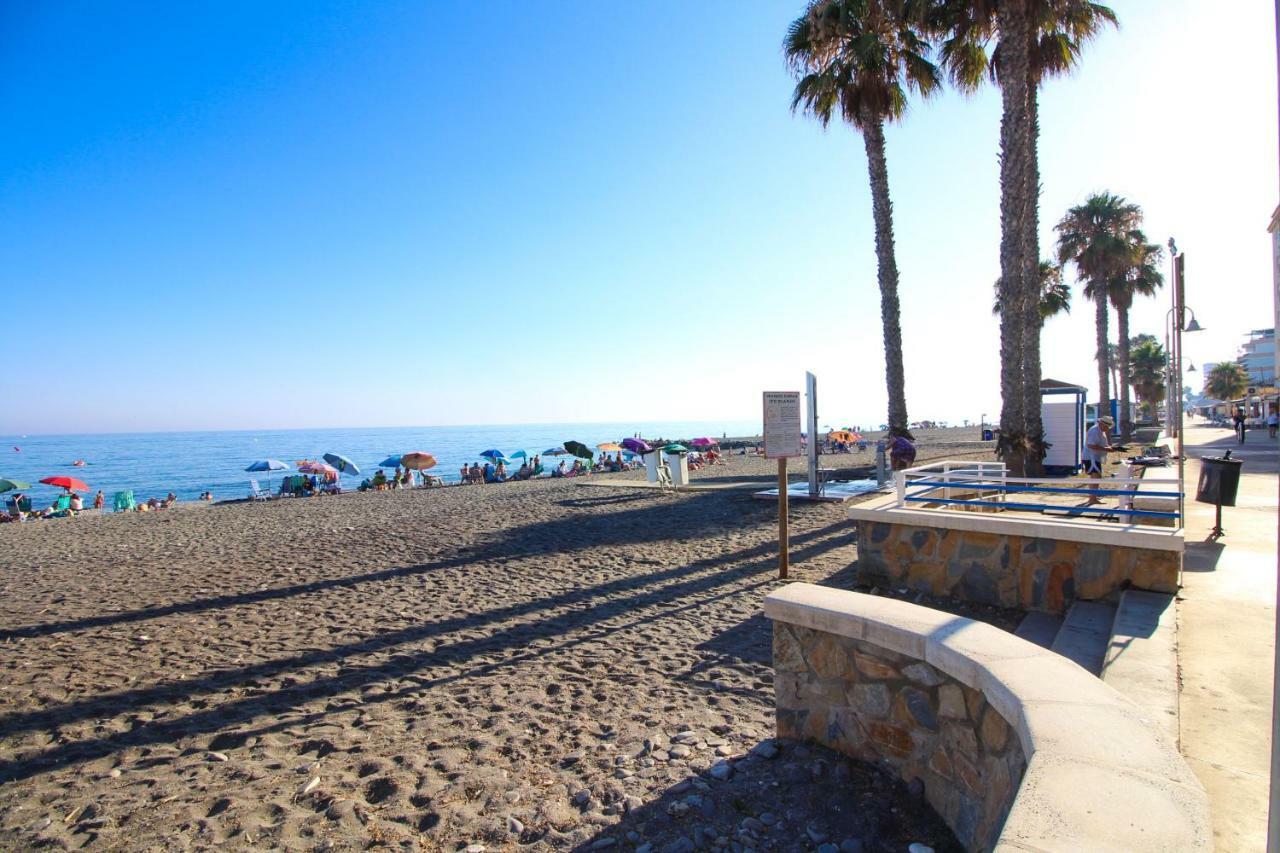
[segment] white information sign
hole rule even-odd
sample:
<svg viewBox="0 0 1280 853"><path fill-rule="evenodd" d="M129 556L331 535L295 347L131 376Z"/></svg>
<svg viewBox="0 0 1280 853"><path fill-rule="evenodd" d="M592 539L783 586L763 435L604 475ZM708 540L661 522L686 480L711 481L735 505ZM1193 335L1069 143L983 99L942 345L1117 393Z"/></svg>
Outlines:
<svg viewBox="0 0 1280 853"><path fill-rule="evenodd" d="M799 392L763 392L765 457L773 459L788 458L801 456L801 405Z"/></svg>

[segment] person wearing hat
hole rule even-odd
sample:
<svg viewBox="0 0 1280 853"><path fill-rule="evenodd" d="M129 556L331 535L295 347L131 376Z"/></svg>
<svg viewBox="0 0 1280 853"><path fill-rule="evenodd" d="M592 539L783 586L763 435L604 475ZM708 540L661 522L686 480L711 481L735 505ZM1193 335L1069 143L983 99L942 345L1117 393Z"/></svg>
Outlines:
<svg viewBox="0 0 1280 853"><path fill-rule="evenodd" d="M1100 480L1107 452L1114 449L1110 444L1109 432L1114 424L1113 418L1103 414L1086 433L1084 460L1084 471L1090 478ZM1088 505L1101 503L1101 499L1095 494L1088 499ZM1092 487L1096 491L1097 485Z"/></svg>

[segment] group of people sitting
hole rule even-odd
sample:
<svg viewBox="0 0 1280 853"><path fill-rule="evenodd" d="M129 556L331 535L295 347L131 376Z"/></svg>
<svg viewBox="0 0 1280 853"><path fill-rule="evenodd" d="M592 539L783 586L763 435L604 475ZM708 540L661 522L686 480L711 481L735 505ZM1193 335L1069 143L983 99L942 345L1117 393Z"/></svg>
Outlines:
<svg viewBox="0 0 1280 853"><path fill-rule="evenodd" d="M33 509L31 497L20 492L7 499L4 512L0 512L0 523L42 519L71 517L86 509L85 501L78 493L69 491L55 499L49 507L41 509ZM133 509L140 512L153 511L170 508L177 500L176 494L170 491L164 499L153 497L147 501L132 504ZM105 497L102 490L98 490L91 503L92 509L101 510L105 507ZM212 500L212 494L208 492L201 495L201 500Z"/></svg>
<svg viewBox="0 0 1280 853"><path fill-rule="evenodd" d="M688 467L690 471L695 471L712 465L725 464L721 451L710 449L705 452L693 452L688 454L686 459Z"/></svg>
<svg viewBox="0 0 1280 853"><path fill-rule="evenodd" d="M424 472L398 466L390 476L381 468L375 472L373 476L362 481L359 487L359 491L384 491L388 490L435 487L443 485L443 481L439 478Z"/></svg>
<svg viewBox="0 0 1280 853"><path fill-rule="evenodd" d="M460 482L464 485L495 483L526 480L541 476L545 473L540 456L535 456L530 460L526 458L515 472L508 471L505 461L500 460L495 464L488 460L482 467L477 461L468 466L464 464L460 470Z"/></svg>

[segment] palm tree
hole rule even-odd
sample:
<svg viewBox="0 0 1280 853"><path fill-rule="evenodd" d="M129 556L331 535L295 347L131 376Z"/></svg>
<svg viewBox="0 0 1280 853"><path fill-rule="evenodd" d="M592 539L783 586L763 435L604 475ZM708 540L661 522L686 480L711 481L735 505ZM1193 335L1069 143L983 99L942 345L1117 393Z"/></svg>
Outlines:
<svg viewBox="0 0 1280 853"><path fill-rule="evenodd" d="M1228 402L1242 396L1248 387L1249 379L1248 374L1241 365L1235 362L1224 362L1218 364L1209 372L1205 390L1216 399Z"/></svg>
<svg viewBox="0 0 1280 853"><path fill-rule="evenodd" d="M1108 304L1111 280L1123 274L1131 265L1134 234L1141 220L1141 208L1107 191L1089 196L1083 205L1071 207L1054 229L1058 232L1057 251L1059 263L1075 263L1077 279L1085 281L1084 296L1096 304L1096 353L1099 382L1099 412L1107 411L1110 395L1108 376L1110 361L1108 347Z"/></svg>
<svg viewBox="0 0 1280 853"><path fill-rule="evenodd" d="M1047 319L1061 313L1070 313L1071 303L1071 294L1070 287L1062 282L1061 267L1051 261L1043 260L1039 264L1040 286L1040 294L1038 302L1038 321L1042 327ZM1000 298L1000 281L998 278L994 285L995 294L992 311L993 315L1000 316L1002 309Z"/></svg>
<svg viewBox="0 0 1280 853"><path fill-rule="evenodd" d="M932 47L922 34L928 4L922 0L812 0L804 13L790 25L783 45L787 62L798 79L792 99L792 112L802 109L828 127L833 116L838 116L861 131L867 156L871 190L886 365L889 433L909 436L906 404L892 210L885 151L884 124L904 116L910 91L926 97L938 89L941 82L937 67L928 59Z"/></svg>
<svg viewBox="0 0 1280 853"><path fill-rule="evenodd" d="M1132 434L1132 425L1129 413L1130 363L1129 311L1136 296L1152 296L1163 283L1163 277L1158 266L1163 251L1159 245L1146 243L1145 235L1139 229L1130 233L1129 262L1123 273L1112 278L1108 287L1108 297L1117 314L1119 386L1120 401L1120 435L1125 438Z"/></svg>
<svg viewBox="0 0 1280 853"><path fill-rule="evenodd" d="M1147 409L1150 417L1154 419L1157 407L1166 395L1166 355L1163 348L1154 337L1139 335L1132 340L1129 355L1130 377L1139 403Z"/></svg>
<svg viewBox="0 0 1280 853"><path fill-rule="evenodd" d="M961 89L972 91L990 74L1002 88L1001 163L1001 281L1012 278L1001 304L1010 308L1001 314L1002 398L1002 430L1007 419L1021 418L1028 447L1025 461L1031 469L1038 469L1045 452L1041 419L1039 307L1036 297L1040 283L1036 259L1040 258L1038 206L1040 187L1038 160L1038 89L1045 78L1069 73L1078 62L1084 45L1106 25L1118 23L1111 8L1086 0L942 0L934 16L935 25L948 35L941 48L942 62ZM1016 358L1021 370L1021 402L1012 401L1017 368L1005 365L1008 357ZM998 42L990 58L986 46L998 35Z"/></svg>

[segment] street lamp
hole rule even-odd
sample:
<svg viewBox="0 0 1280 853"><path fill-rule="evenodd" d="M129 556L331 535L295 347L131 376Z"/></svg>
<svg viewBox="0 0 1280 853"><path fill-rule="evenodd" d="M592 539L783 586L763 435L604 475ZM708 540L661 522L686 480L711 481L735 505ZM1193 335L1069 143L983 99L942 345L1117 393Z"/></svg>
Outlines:
<svg viewBox="0 0 1280 853"><path fill-rule="evenodd" d="M1172 305L1166 317L1167 343L1170 361L1169 368L1167 402L1167 428L1176 437L1177 445L1179 492L1179 518L1185 526L1184 510L1185 474L1183 427L1183 408L1180 396L1183 376L1182 361L1182 333L1200 331L1204 328L1197 323L1193 310L1190 323L1186 319L1187 308L1185 303L1184 282L1184 255L1178 252L1174 238L1168 240L1173 270ZM1171 409L1176 404L1177 409L1176 420Z"/></svg>

